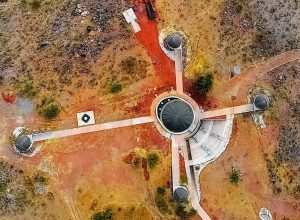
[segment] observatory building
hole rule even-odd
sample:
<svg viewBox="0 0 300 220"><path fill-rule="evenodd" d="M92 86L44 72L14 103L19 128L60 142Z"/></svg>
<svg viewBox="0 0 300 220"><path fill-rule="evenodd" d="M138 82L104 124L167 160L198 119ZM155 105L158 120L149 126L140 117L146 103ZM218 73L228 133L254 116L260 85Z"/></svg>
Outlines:
<svg viewBox="0 0 300 220"><path fill-rule="evenodd" d="M186 202L188 198L188 189L187 191L186 187L181 186L177 188L176 188L173 193L173 198L176 202L181 203Z"/></svg>
<svg viewBox="0 0 300 220"><path fill-rule="evenodd" d="M268 96L264 94L259 94L255 96L253 102L254 106L256 110L264 110L268 108L270 104L270 100Z"/></svg>
<svg viewBox="0 0 300 220"><path fill-rule="evenodd" d="M163 128L169 132L173 134L181 134L187 131L189 128L193 123L195 119L194 111L192 107L189 103L182 99L178 97L167 97L159 102L156 109L156 114L159 121Z"/></svg>
<svg viewBox="0 0 300 220"><path fill-rule="evenodd" d="M165 38L164 43L166 45L164 45L166 49L170 51L174 51L175 49L180 48L180 47L182 43L182 39L180 35L175 33L170 35L169 35Z"/></svg>
<svg viewBox="0 0 300 220"><path fill-rule="evenodd" d="M21 135L16 138L15 146L16 150L20 153L27 153L31 150L33 143L31 137L27 135Z"/></svg>

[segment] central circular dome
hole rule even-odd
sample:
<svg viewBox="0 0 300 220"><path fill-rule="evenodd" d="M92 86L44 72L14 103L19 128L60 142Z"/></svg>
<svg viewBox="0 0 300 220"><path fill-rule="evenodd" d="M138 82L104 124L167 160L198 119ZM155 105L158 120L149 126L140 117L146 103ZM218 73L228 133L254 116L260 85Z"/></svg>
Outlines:
<svg viewBox="0 0 300 220"><path fill-rule="evenodd" d="M184 100L177 97L169 97L164 99L158 104L157 109L157 115L159 119L160 122L164 128L172 133L183 133L188 130L188 129L194 121L194 113L193 109L190 104L185 101Z"/></svg>

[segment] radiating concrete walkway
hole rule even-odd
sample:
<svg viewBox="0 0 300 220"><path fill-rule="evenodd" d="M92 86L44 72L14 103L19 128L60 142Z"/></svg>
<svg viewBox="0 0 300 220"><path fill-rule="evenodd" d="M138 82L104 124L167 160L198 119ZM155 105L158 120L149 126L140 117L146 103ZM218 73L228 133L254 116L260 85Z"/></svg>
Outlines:
<svg viewBox="0 0 300 220"><path fill-rule="evenodd" d="M173 190L180 186L180 171L179 154L179 149L178 144L175 139L176 138L172 138L172 178Z"/></svg>
<svg viewBox="0 0 300 220"><path fill-rule="evenodd" d="M149 116L145 116L147 117L142 117L124 120L93 125L68 129L56 131L47 132L43 133L33 134L33 141L40 141L70 136L79 135L79 134L95 132L105 130L124 127L154 122L155 121L155 117Z"/></svg>
<svg viewBox="0 0 300 220"><path fill-rule="evenodd" d="M211 220L211 219L206 212L201 206L199 202L200 200L197 189L196 182L193 175L192 174L191 168L192 168L189 164L188 151L187 146L182 147L182 148L185 164L186 173L188 182L188 188L189 194L191 201L192 207L196 210L198 214L202 219L203 220Z"/></svg>
<svg viewBox="0 0 300 220"><path fill-rule="evenodd" d="M182 49L180 48L175 50L175 65L176 83L176 91L181 94L183 94L183 72L182 55Z"/></svg>
<svg viewBox="0 0 300 220"><path fill-rule="evenodd" d="M212 118L220 116L224 116L236 114L245 113L255 111L254 105L252 104L247 104L243 105L226 108L209 111L206 111L202 114L204 114L204 119L208 118Z"/></svg>

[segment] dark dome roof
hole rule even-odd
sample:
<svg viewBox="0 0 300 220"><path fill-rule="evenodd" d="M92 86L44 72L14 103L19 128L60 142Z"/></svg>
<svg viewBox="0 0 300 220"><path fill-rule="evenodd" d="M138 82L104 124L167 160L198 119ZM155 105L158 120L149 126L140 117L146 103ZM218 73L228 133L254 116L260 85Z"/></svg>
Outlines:
<svg viewBox="0 0 300 220"><path fill-rule="evenodd" d="M261 110L263 110L269 107L270 102L269 97L263 94L258 94L260 95L256 95L254 99L254 103L255 107Z"/></svg>
<svg viewBox="0 0 300 220"><path fill-rule="evenodd" d="M177 34L171 34L173 35L169 35L167 38L167 44L171 49L175 49L179 47L180 47L180 46L182 42L182 38Z"/></svg>
<svg viewBox="0 0 300 220"><path fill-rule="evenodd" d="M176 189L175 190L173 193L173 197L175 201L180 203L185 202L188 198L188 192L186 188L184 187L180 187Z"/></svg>
<svg viewBox="0 0 300 220"><path fill-rule="evenodd" d="M22 135L17 137L15 145L18 151L21 151L19 152L24 153L28 151L32 144L31 139L26 135Z"/></svg>
<svg viewBox="0 0 300 220"><path fill-rule="evenodd" d="M165 99L160 103L164 103L162 107L161 108L159 116L160 120L167 130L168 129L170 132L179 133L186 131L194 121L194 113L192 107L186 102L178 98L175 98L171 99Z"/></svg>

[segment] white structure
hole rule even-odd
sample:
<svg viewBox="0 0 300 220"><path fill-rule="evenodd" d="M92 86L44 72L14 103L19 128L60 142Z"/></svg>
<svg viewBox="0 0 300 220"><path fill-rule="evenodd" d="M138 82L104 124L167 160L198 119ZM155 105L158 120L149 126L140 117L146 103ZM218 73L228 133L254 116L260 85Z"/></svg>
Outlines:
<svg viewBox="0 0 300 220"><path fill-rule="evenodd" d="M232 73L238 75L241 73L241 67L239 66L234 66L232 69Z"/></svg>
<svg viewBox="0 0 300 220"><path fill-rule="evenodd" d="M86 111L88 112L83 112L77 113L77 118L78 126L92 125L95 124L94 112L92 111Z"/></svg>
<svg viewBox="0 0 300 220"><path fill-rule="evenodd" d="M259 212L259 216L261 220L272 220L272 216L270 211L269 210L265 208L261 208Z"/></svg>
<svg viewBox="0 0 300 220"><path fill-rule="evenodd" d="M127 23L131 24L132 27L135 33L139 32L141 29L139 25L136 20L137 18L137 17L132 8L131 8L127 10L122 13L125 18Z"/></svg>

